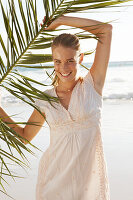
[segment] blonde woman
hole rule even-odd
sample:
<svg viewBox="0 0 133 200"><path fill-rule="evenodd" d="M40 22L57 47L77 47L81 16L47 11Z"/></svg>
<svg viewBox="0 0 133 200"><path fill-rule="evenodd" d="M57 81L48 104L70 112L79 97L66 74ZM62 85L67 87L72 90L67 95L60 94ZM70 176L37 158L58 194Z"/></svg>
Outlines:
<svg viewBox="0 0 133 200"><path fill-rule="evenodd" d="M36 200L110 200L108 179L101 135L101 120L102 98L102 92L105 80L106 73L109 60L112 31L112 25L89 19L66 16L61 16L50 24L45 30L53 30L61 25L65 25L75 27L79 27L99 37L96 50L94 61L90 69L84 77L80 76L79 71L79 65L83 60L83 52L81 54L79 40L76 35L65 33L60 35L55 38L52 45L52 54L54 63L55 75L55 79L52 88L44 91L52 96L59 97L60 103L53 103L54 107L50 105L47 101L39 100L35 102L36 106L40 109L46 118L50 129L50 145L47 150L43 154L39 164L38 177L36 191ZM15 131L28 140L31 141L33 138L39 131L45 120L43 116L35 109L27 122L39 122L40 127L37 126L27 125L23 128L19 126L14 127L10 125ZM11 122L13 122L12 118L7 118L7 115L1 107L0 112L0 116Z"/></svg>

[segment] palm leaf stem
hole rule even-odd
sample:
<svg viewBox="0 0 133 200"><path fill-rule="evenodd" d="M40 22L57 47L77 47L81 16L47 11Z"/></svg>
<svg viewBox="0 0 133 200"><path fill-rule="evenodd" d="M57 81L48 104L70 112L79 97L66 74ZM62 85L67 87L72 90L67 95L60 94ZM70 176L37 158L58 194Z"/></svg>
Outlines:
<svg viewBox="0 0 133 200"><path fill-rule="evenodd" d="M7 192L3 192L6 190L2 191L4 190L0 190L0 192L1 192L9 197L14 200L17 200L15 199L9 195L8 196ZM2 184L1 182L0 185Z"/></svg>

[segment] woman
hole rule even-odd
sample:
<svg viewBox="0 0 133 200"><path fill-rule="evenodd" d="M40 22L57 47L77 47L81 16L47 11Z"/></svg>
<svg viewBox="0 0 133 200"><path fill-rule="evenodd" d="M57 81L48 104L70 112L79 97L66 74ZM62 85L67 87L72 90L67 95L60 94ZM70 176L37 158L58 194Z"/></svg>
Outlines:
<svg viewBox="0 0 133 200"><path fill-rule="evenodd" d="M101 119L102 97L102 92L109 60L112 31L112 26L109 24L105 24L95 20L66 16L62 16L55 20L45 29L48 30L53 30L62 25L77 27L83 27L81 28L99 37L96 50L94 61L92 66L84 78L79 76L79 65L83 59L83 53L80 52L80 46L78 38L74 35L70 34L61 34L54 39L52 46L52 50L55 72L55 80L52 88L44 91L52 96L59 97L60 103L53 103L54 107L47 102L42 100L37 100L35 103L46 117L50 130L50 146L44 153L39 164L38 177L36 191L36 200L109 200L109 188L105 161L101 136ZM23 128L19 126L14 127L10 125L15 131L28 140L31 141L33 138L39 131L45 120L43 116L35 109L27 122L38 122L40 126L27 125ZM0 116L9 122L13 122L12 118L7 118L7 115L1 107Z"/></svg>

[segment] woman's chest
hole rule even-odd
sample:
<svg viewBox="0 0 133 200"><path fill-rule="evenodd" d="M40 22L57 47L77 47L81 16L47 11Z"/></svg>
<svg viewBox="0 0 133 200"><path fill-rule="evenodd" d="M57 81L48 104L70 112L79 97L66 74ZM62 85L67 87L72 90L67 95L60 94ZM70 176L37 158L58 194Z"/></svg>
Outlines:
<svg viewBox="0 0 133 200"><path fill-rule="evenodd" d="M59 98L60 104L67 110L68 110L71 97L72 92L66 93L60 93L62 92L58 93L57 94Z"/></svg>
<svg viewBox="0 0 133 200"><path fill-rule="evenodd" d="M49 125L54 126L58 124L60 126L62 125L60 124L65 124L70 122L74 120L74 121L79 122L83 121L84 119L88 119L88 121L97 120L100 118L101 106L101 102L97 101L91 92L91 91L86 93L82 90L79 87L80 91L78 90L74 91L74 93L70 94L62 95L64 94L58 94L58 96L60 99L60 103L53 103L54 106L52 106L48 104L46 108L46 117L49 124Z"/></svg>

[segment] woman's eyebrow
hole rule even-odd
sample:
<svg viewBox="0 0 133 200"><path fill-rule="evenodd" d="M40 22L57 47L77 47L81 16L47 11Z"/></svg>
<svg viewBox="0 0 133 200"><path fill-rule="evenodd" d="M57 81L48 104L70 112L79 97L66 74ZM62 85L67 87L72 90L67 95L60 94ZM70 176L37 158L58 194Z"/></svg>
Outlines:
<svg viewBox="0 0 133 200"><path fill-rule="evenodd" d="M74 61L74 58L70 58L66 60L72 60L73 59ZM54 60L59 60L60 62L60 60L55 58Z"/></svg>
<svg viewBox="0 0 133 200"><path fill-rule="evenodd" d="M66 59L68 60L75 59L73 58L68 58L70 59Z"/></svg>

